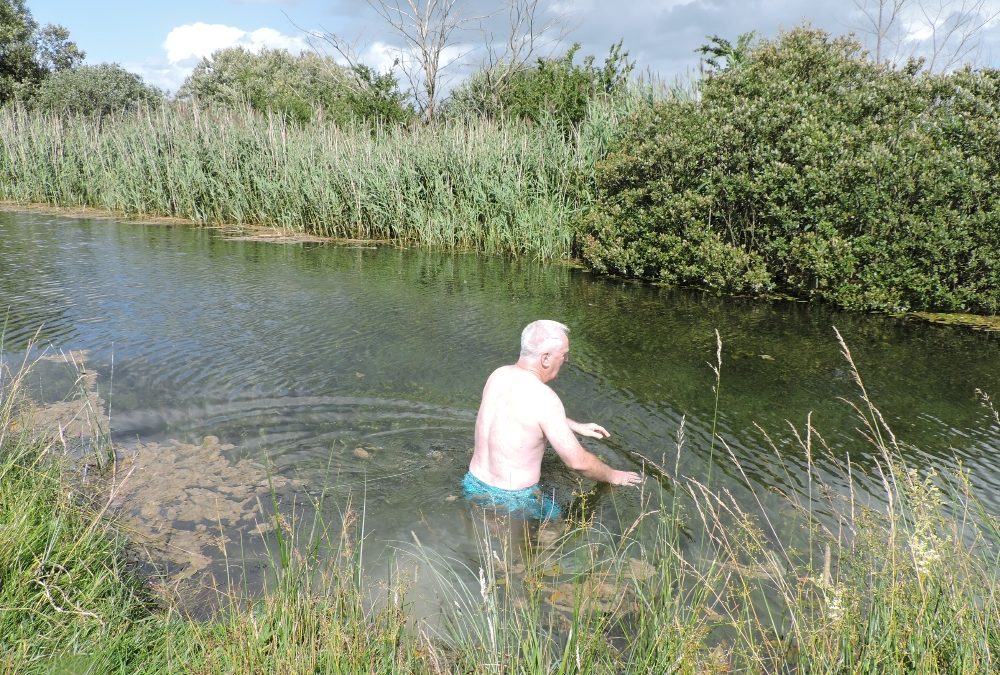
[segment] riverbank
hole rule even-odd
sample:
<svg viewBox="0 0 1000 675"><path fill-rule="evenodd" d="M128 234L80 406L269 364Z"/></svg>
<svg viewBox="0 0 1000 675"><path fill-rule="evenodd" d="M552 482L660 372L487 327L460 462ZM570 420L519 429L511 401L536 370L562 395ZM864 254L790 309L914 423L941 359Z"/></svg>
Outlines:
<svg viewBox="0 0 1000 675"><path fill-rule="evenodd" d="M940 75L872 63L859 42L802 26L770 40L744 44L745 59L710 70L690 87L624 86L585 101L567 125L556 110L527 117L463 115L415 125L335 125L319 120L295 122L280 113L174 103L127 114L61 116L9 106L0 113L0 199L105 208L117 212L187 219L207 226L268 227L283 232L553 260L580 257L592 272L730 295L815 300L844 309L889 313L942 312L996 316L1000 306L997 217L990 197L997 192L998 158L981 139L997 137L996 82L987 71L964 70Z"/></svg>
<svg viewBox="0 0 1000 675"><path fill-rule="evenodd" d="M5 200L0 200L0 212L22 212L48 214L56 216L86 219L107 220L130 223L172 226L204 227L206 226L191 219L143 214L130 214L92 207L84 206L61 207L38 203L22 203ZM387 243L379 241L346 239L319 236L277 228L259 226L230 224L207 226L218 231L227 238L278 243L313 243L364 244Z"/></svg>
<svg viewBox="0 0 1000 675"><path fill-rule="evenodd" d="M437 628L408 619L407 582L403 575L382 586L360 574L363 538L357 528L299 519L283 510L264 515L275 527L268 539L270 572L266 589L221 588L219 611L199 622L180 612L174 588L139 575L127 523L111 511L103 486L112 464L90 466L86 485L61 440L30 430L18 415L23 402L20 373L3 372L0 406L0 548L5 551L0 600L0 669L9 672L93 671L98 672L553 672L705 672L801 670L805 672L992 672L1000 646L1000 520L980 507L966 477L906 468L896 439L862 389L853 405L876 470L868 476L856 465L828 458L847 485L881 485L885 493L873 500L827 483L813 464L826 454L819 431L807 425L794 441L809 460L809 494L783 494L790 517L779 529L752 505L736 503L708 479L679 476L674 459L648 462L672 501L647 501L637 517L609 529L589 517L585 498L559 528L529 529L527 550L498 520L485 530L479 566L465 569L417 543L407 552L432 571L448 613ZM346 505L343 521L357 523L356 512ZM685 451L682 431L675 446L677 460ZM812 497L824 501L823 515L813 508ZM747 482L758 503L767 496ZM990 399L982 400L1000 425Z"/></svg>
<svg viewBox="0 0 1000 675"><path fill-rule="evenodd" d="M340 128L330 125L295 125L281 116L244 111L203 110L172 107L97 121L82 117L62 119L5 108L0 115L0 130L5 141L0 147L0 199L97 208L134 215L188 219L200 224L263 227L324 237L388 241L551 259L568 257L572 243L571 219L577 209L569 193L579 170L592 166L619 120L628 113L628 100L595 108L586 125L569 140L557 125L481 120L460 121L410 128Z"/></svg>

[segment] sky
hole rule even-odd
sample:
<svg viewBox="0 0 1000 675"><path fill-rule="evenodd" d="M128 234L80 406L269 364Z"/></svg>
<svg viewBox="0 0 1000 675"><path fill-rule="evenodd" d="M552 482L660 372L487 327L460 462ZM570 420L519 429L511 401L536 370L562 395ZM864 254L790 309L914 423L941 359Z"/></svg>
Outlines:
<svg viewBox="0 0 1000 675"><path fill-rule="evenodd" d="M334 34L352 46L359 60L382 71L391 67L399 45L398 38L365 0L177 0L144 2L112 0L27 0L26 5L38 24L59 23L70 31L71 39L87 53L86 64L115 63L141 76L144 80L173 94L201 59L224 47L241 46L251 49L282 48L294 52L327 45L315 35ZM695 50L714 34L734 42L740 34L753 31L766 39L805 23L838 35L852 32L873 47L871 24L861 10L877 10L880 0L538 0L537 23L554 27L542 36L538 56L559 55L573 42L581 43L580 55L594 55L600 64L612 44L622 39L639 73L649 73L667 81L689 77L698 70L699 56ZM972 17L978 29L964 59L979 66L1000 67L1000 0L906 0L892 39L894 55L930 54L936 36L939 46L955 17ZM481 25L501 36L509 22L504 0L459 0L459 9L468 20L454 36L444 74L445 86L453 85L483 63ZM958 33L954 32L940 54L946 58L957 49Z"/></svg>

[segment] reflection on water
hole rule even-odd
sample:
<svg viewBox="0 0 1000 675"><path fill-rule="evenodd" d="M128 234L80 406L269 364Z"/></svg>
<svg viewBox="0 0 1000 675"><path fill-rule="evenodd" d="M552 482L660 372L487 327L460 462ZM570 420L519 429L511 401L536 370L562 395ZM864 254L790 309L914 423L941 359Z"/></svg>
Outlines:
<svg viewBox="0 0 1000 675"><path fill-rule="evenodd" d="M117 442L182 459L207 443L237 469L245 458L270 467L289 489L363 499L367 543L410 541L414 535L443 555L472 560L476 553L458 483L467 467L481 386L494 367L515 360L521 327L535 318L550 317L571 325L574 360L554 384L574 419L600 422L614 434L607 443L584 442L613 465L630 468L637 452L691 477L707 477L714 403L715 330L722 336L723 359L717 430L726 443L713 449L712 480L727 482L738 496L742 479L726 454L732 450L754 483L791 492L805 491L804 456L787 424L803 429L808 415L835 456L866 467L871 450L858 438L855 414L840 398L855 398L856 387L833 335L835 324L848 342L870 392L899 436L911 445L909 461L915 466L964 464L992 508L1000 507L1000 428L976 397L976 387L1000 396L1000 336L790 303L751 302L601 279L572 268L427 251L228 241L208 231L0 212L0 308L5 314L3 351L15 356L37 331L42 344L65 350L85 350ZM582 486L556 459L545 460L543 478L567 504ZM639 491L615 490L611 494L618 509L639 509ZM178 481L177 458L152 469ZM684 452L675 458L675 438L684 417ZM814 460L821 472L832 462L819 452ZM772 448L755 423L775 440ZM220 483L238 480L223 471Z"/></svg>

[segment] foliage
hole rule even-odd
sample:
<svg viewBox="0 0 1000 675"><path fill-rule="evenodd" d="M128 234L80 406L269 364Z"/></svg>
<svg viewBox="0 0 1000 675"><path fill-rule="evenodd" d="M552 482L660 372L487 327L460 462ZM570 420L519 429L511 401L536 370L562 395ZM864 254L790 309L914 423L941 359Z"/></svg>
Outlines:
<svg viewBox="0 0 1000 675"><path fill-rule="evenodd" d="M452 94L447 106L450 115L454 117L484 116L490 118L505 117L541 123L544 119L552 119L566 132L578 128L586 118L591 102L600 97L606 97L624 91L633 67L620 41L611 47L602 67L594 66L594 56L585 57L582 65L574 62L581 45L575 43L562 57L554 59L538 59L536 66L517 69L506 78L490 77L484 72L475 74ZM506 64L500 64L497 69L506 68Z"/></svg>
<svg viewBox="0 0 1000 675"><path fill-rule="evenodd" d="M388 124L402 124L410 122L414 119L414 111L405 101L405 95L398 87L398 81L391 72L380 73L363 64L356 64L350 68L355 80L355 86L349 87L344 97L347 105L357 119Z"/></svg>
<svg viewBox="0 0 1000 675"><path fill-rule="evenodd" d="M900 71L868 62L854 38L832 38L819 31L800 28L752 48L745 61L708 75L701 84L701 101L665 100L638 114L601 163L589 188L593 204L577 224L582 256L595 270L672 284L694 285L732 293L781 294L825 300L847 308L884 310L927 309L994 313L1000 310L1000 185L1000 72L963 70L942 77L919 73L913 63Z"/></svg>
<svg viewBox="0 0 1000 675"><path fill-rule="evenodd" d="M82 66L57 72L43 80L28 101L29 108L56 113L85 114L98 114L102 115L158 105L163 99L163 93L157 89L145 84L140 77L127 71L115 64L102 64L95 66Z"/></svg>
<svg viewBox="0 0 1000 675"><path fill-rule="evenodd" d="M50 73L68 69L82 62L84 54L69 38L69 33L64 27L50 24L40 27L34 19L25 4L25 0L0 0L0 107L19 95L28 94Z"/></svg>
<svg viewBox="0 0 1000 675"><path fill-rule="evenodd" d="M178 98L192 97L201 105L217 105L238 109L248 105L257 111L278 113L298 122L328 119L340 124L359 121L385 123L400 123L411 119L412 113L403 103L403 96L398 90L396 81L391 74L379 74L365 67L344 68L332 59L309 52L293 55L282 49L265 49L256 54L241 47L222 49L202 60L178 91Z"/></svg>
<svg viewBox="0 0 1000 675"><path fill-rule="evenodd" d="M705 55L704 64L712 71L719 71L744 65L749 55L752 44L757 35L753 31L739 35L735 44L724 38L714 34L708 37L710 42L698 48L696 52Z"/></svg>

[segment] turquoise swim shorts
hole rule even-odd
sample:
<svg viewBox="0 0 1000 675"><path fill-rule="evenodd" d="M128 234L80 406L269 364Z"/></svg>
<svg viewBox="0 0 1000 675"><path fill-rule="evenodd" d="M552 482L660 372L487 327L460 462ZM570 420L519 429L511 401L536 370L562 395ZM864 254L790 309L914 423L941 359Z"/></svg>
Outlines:
<svg viewBox="0 0 1000 675"><path fill-rule="evenodd" d="M465 498L482 507L504 508L513 516L541 520L558 518L561 514L561 508L552 498L544 494L539 484L527 488L515 490L506 490L489 485L475 477L471 472L467 472L462 481Z"/></svg>

